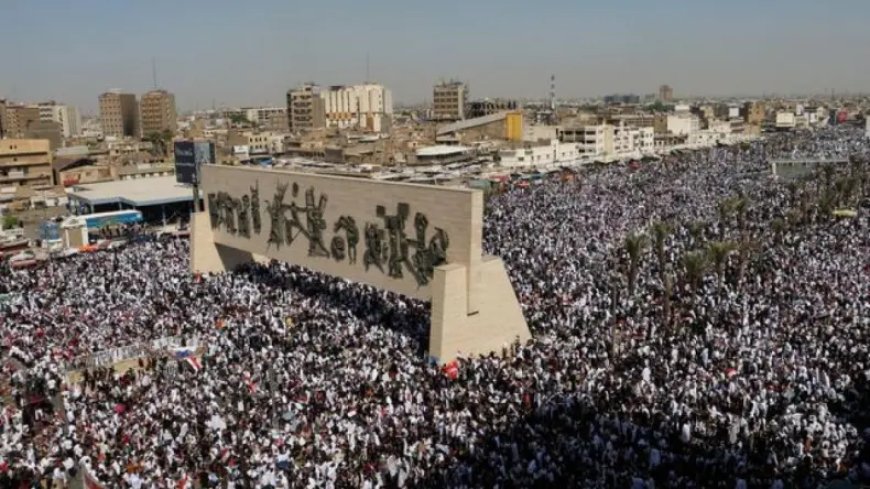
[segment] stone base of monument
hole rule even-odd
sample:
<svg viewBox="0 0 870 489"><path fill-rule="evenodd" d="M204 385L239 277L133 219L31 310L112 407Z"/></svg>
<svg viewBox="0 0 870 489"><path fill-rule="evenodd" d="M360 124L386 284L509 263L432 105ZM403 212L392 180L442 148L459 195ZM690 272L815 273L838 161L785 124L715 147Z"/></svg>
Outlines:
<svg viewBox="0 0 870 489"><path fill-rule="evenodd" d="M438 363L445 363L460 356L465 357L484 355L494 352L499 353L516 341L524 342L530 338L530 332L502 261L499 257L485 256L475 264L471 273L465 265L449 264L436 267L432 283L431 324L429 342L429 356ZM245 251L215 243L208 213L195 213L191 219L191 270L196 273L218 273L231 270L242 264L267 259Z"/></svg>
<svg viewBox="0 0 870 489"><path fill-rule="evenodd" d="M449 264L437 267L434 274L429 345L429 354L435 361L442 363L452 360L459 356L468 357L488 354L492 352L499 353L516 341L524 342L530 338L530 333L501 258L485 255L477 265L471 280L465 265Z"/></svg>

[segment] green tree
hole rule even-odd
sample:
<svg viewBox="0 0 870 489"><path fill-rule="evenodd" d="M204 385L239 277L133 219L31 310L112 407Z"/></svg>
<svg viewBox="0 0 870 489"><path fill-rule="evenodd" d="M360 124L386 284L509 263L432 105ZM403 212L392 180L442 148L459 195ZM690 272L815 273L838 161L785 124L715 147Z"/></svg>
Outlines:
<svg viewBox="0 0 870 489"><path fill-rule="evenodd" d="M665 244L671 232L671 227L667 222L657 221L652 226L652 234L655 251L658 261L660 278L664 278L666 266L665 248Z"/></svg>
<svg viewBox="0 0 870 489"><path fill-rule="evenodd" d="M694 291L697 291L708 267L707 255L701 251L692 251L684 254L681 260L685 275L685 281L691 286Z"/></svg>
<svg viewBox="0 0 870 489"><path fill-rule="evenodd" d="M746 218L748 210L748 200L743 196L734 198L733 203L733 207L734 213L737 217L738 227L741 233L744 233L746 228Z"/></svg>
<svg viewBox="0 0 870 489"><path fill-rule="evenodd" d="M628 271L627 276L629 288L629 294L633 296L634 292L638 267L646 244L646 239L643 235L635 234L630 234L624 238L624 248L628 258Z"/></svg>
<svg viewBox="0 0 870 489"><path fill-rule="evenodd" d="M701 242L704 238L706 223L699 221L694 221L687 224L687 228L691 237L693 247L697 247L700 246Z"/></svg>
<svg viewBox="0 0 870 489"><path fill-rule="evenodd" d="M776 218L771 221L770 225L771 229L774 233L775 240L776 244L781 244L783 235L785 231L787 226L785 220L781 218Z"/></svg>
<svg viewBox="0 0 870 489"><path fill-rule="evenodd" d="M721 286L722 276L724 271L724 267L730 254L736 249L736 245L732 242L726 241L715 241L708 244L707 251L709 259L709 262L713 264L715 275L716 273L717 281Z"/></svg>
<svg viewBox="0 0 870 489"><path fill-rule="evenodd" d="M9 214L3 216L2 223L4 229L9 229L14 228L19 226L20 220L16 216Z"/></svg>

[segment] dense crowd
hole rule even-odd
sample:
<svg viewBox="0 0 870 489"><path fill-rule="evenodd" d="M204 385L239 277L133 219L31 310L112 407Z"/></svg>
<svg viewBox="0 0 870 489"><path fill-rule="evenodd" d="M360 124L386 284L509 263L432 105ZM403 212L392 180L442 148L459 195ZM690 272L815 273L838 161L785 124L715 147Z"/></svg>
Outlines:
<svg viewBox="0 0 870 489"><path fill-rule="evenodd" d="M815 487L834 479L870 480L870 279L870 232L866 207L868 146L855 132L840 130L797 136L779 136L764 143L692 152L636 167L618 166L589 167L571 179L555 175L538 184L493 195L486 204L485 249L504 258L534 339L485 358L459 359L455 376L426 361L428 304L280 263L248 265L232 274L190 275L187 241L152 238L119 250L51 262L32 272L3 272L0 292L15 298L1 307L6 404L0 424L0 487L41 480L65 483L83 472L106 487L158 488L411 487ZM122 375L102 366L83 370L79 382L69 382L64 371L74 360L109 349L166 337L182 338L183 345L196 345L196 362L156 353ZM838 151L853 161L790 183L772 180L765 157L790 148ZM855 217L834 219L821 197L858 211Z"/></svg>

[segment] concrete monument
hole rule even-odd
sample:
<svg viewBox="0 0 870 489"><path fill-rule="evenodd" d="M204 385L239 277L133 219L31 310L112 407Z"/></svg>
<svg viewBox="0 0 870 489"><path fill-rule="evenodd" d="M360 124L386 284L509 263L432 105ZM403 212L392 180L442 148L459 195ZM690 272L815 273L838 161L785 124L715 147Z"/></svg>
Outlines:
<svg viewBox="0 0 870 489"><path fill-rule="evenodd" d="M439 362L448 361L461 354L467 356L499 351L517 339L524 341L531 336L501 259L481 254L483 205L481 191L235 167L203 165L201 174L206 211L194 215L192 225L191 266L194 272L222 272L259 256L283 261L432 302L429 354Z"/></svg>

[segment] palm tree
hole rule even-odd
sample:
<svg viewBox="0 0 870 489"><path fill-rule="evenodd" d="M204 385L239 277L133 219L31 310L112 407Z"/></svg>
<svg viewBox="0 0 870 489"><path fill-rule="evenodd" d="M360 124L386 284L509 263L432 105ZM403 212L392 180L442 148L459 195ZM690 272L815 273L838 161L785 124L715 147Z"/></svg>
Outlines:
<svg viewBox="0 0 870 489"><path fill-rule="evenodd" d="M721 284L722 275L724 267L729 255L736 249L736 245L732 242L726 241L717 241L709 243L707 250L709 260L714 266L714 270L717 278L717 282Z"/></svg>
<svg viewBox="0 0 870 489"><path fill-rule="evenodd" d="M629 234L624 241L624 248L629 259L628 266L628 272L629 294L633 295L638 266L646 243L646 239L643 235L633 234Z"/></svg>
<svg viewBox="0 0 870 489"><path fill-rule="evenodd" d="M832 183L835 170L834 166L829 163L822 166L822 173L824 181L825 187L826 189L830 189Z"/></svg>
<svg viewBox="0 0 870 489"><path fill-rule="evenodd" d="M663 278L665 273L666 262L665 251L665 243L671 231L671 227L667 223L660 221L656 221L652 226L653 239L655 250L658 260L660 277Z"/></svg>
<svg viewBox="0 0 870 489"><path fill-rule="evenodd" d="M784 219L780 218L775 218L770 222L771 230L774 232L776 244L780 244L782 240L782 237L786 228L786 223Z"/></svg>
<svg viewBox="0 0 870 489"><path fill-rule="evenodd" d="M728 198L718 203L717 210L719 220L719 224L720 238L724 240L725 227L729 220L734 208L733 203L733 199Z"/></svg>
<svg viewBox="0 0 870 489"><path fill-rule="evenodd" d="M671 323L672 309L671 299L673 294L673 279L671 273L663 273L663 287L664 285L663 294L663 322L666 326Z"/></svg>
<svg viewBox="0 0 870 489"><path fill-rule="evenodd" d="M699 287L700 283L707 270L708 263L706 254L700 251L694 251L684 254L681 261L685 272L685 280L696 292Z"/></svg>
<svg viewBox="0 0 870 489"><path fill-rule="evenodd" d="M795 206L797 202L797 194L799 187L798 183L793 180L787 183L787 187L790 197L790 205Z"/></svg>
<svg viewBox="0 0 870 489"><path fill-rule="evenodd" d="M738 197L734 200L733 207L734 211L737 217L738 223L738 228L740 229L741 233L745 232L746 219L746 215L748 210L748 200L743 197Z"/></svg>
<svg viewBox="0 0 870 489"><path fill-rule="evenodd" d="M686 226L691 237L693 247L698 247L701 243L701 241L704 237L706 225L703 221L694 221L687 224Z"/></svg>
<svg viewBox="0 0 870 489"><path fill-rule="evenodd" d="M738 267L738 272L735 281L735 285L742 284L744 279L747 265L750 259L751 254L757 250L758 246L758 242L746 239L745 239L736 244ZM785 224L784 221L780 220L784 228Z"/></svg>

